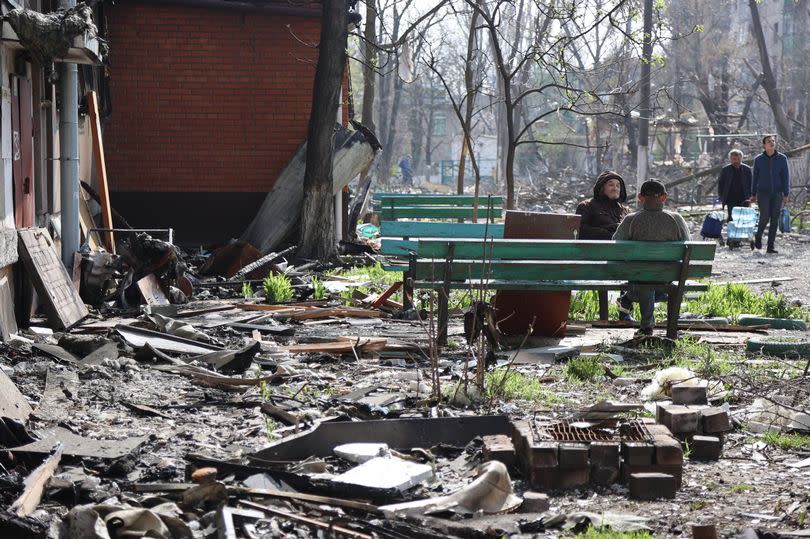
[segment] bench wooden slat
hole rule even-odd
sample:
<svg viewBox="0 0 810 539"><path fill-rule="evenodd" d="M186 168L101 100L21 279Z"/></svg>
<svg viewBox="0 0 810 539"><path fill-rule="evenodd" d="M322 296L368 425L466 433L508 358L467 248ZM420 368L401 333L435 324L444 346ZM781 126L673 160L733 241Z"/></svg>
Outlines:
<svg viewBox="0 0 810 539"><path fill-rule="evenodd" d="M550 281L517 280L481 279L470 279L463 281L451 281L451 288L458 289L477 289L486 288L490 290L532 290L555 291L590 290L623 290L629 287L630 283L622 280L608 281L586 281L582 280L572 281L568 280ZM444 284L440 281L416 280L413 288L439 290ZM704 291L708 289L708 284L695 281L688 281L685 285L685 290L694 291Z"/></svg>
<svg viewBox="0 0 810 539"><path fill-rule="evenodd" d="M472 195L448 195L426 194L403 194L389 195L377 196L373 197L374 205L382 207L391 207L392 203L395 207L402 206L425 205L467 206L471 206L475 203L476 197ZM495 207L501 207L503 204L503 196L494 196L490 198L483 196L478 196L478 203L479 207L487 207L490 203Z"/></svg>
<svg viewBox="0 0 810 539"><path fill-rule="evenodd" d="M387 256L404 257L408 257L411 252L416 252L418 245L418 241L414 240L406 240L395 238L382 238L381 243L380 253Z"/></svg>
<svg viewBox="0 0 810 539"><path fill-rule="evenodd" d="M506 259L535 260L557 260L678 261L682 259L686 243L692 246L692 260L714 260L716 242L659 242L568 240L531 240L497 239L489 240L454 240L456 257L460 259L482 259L484 253L493 260ZM433 258L442 259L446 257L448 241L420 238L418 245L419 258Z"/></svg>
<svg viewBox="0 0 810 539"><path fill-rule="evenodd" d="M507 260L488 261L485 265L479 260L456 260L451 263L451 281L487 278L509 280L529 280L546 281L569 280L618 280L651 283L662 283L675 281L679 278L681 267L680 261L667 262L663 261L541 261ZM440 279L444 271L445 261L430 259L419 259L416 264L414 277L418 280ZM711 262L696 262L689 265L687 277L692 279L711 276Z"/></svg>
<svg viewBox="0 0 810 539"><path fill-rule="evenodd" d="M428 238L468 238L472 239L497 238L503 238L504 225L500 223L463 223L441 222L407 221L381 221L381 233L383 244L387 237Z"/></svg>
<svg viewBox="0 0 810 539"><path fill-rule="evenodd" d="M406 218L443 219L472 219L473 215L473 207L435 206L405 206L391 209L392 208L381 207L380 214L381 221L389 221ZM477 218L483 221L489 218L500 218L503 211L499 208L490 208L480 207L477 213Z"/></svg>

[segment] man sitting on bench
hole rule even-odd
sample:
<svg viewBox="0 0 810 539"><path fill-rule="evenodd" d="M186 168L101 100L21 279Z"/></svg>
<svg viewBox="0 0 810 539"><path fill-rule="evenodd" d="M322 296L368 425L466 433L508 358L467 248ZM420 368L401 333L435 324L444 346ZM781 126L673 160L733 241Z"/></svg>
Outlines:
<svg viewBox="0 0 810 539"><path fill-rule="evenodd" d="M638 199L642 208L638 211L627 216L623 219L613 237L614 240L658 241L689 241L690 235L686 222L678 213L663 210L664 204L668 196L664 184L656 180L648 180L642 184L638 194ZM632 305L627 302L638 301L641 314L639 334L644 335L652 335L655 322L654 313L655 291L653 287L631 284L629 292L621 298L623 307L628 310Z"/></svg>

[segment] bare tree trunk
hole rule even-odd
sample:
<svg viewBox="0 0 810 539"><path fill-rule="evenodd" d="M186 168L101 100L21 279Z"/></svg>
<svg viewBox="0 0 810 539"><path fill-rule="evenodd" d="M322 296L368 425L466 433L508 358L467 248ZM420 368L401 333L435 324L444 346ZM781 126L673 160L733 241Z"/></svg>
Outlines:
<svg viewBox="0 0 810 539"><path fill-rule="evenodd" d="M376 37L376 3L372 0L366 0L366 17L364 31L365 42L364 47L364 60L365 64L363 69L364 77L363 103L362 106L362 122L371 132L376 132L376 129L373 117L373 111L375 95L377 74L375 68L377 64L376 60L378 56L377 52L374 46L377 42Z"/></svg>
<svg viewBox="0 0 810 539"><path fill-rule="evenodd" d="M346 0L323 0L322 4L321 31L319 54L314 83L312 108L309 122L301 229L301 239L298 251L298 257L322 260L332 260L336 255L336 247L333 212L333 178L332 169L334 149L334 131L345 65L348 33Z"/></svg>
<svg viewBox="0 0 810 539"><path fill-rule="evenodd" d="M787 147L792 139L790 125L782 106L774 75L771 66L764 35L761 24L756 0L749 0L749 6L752 18L752 30L758 46L762 68L762 83L767 95L774 117L779 137L783 139Z"/></svg>

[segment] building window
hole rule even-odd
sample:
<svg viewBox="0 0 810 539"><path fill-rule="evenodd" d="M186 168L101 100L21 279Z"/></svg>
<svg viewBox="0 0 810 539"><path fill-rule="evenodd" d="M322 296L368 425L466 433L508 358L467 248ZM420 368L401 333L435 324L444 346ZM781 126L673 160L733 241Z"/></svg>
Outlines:
<svg viewBox="0 0 810 539"><path fill-rule="evenodd" d="M441 112L435 112L431 118L431 131L432 135L437 136L445 136L447 133L447 118L445 113Z"/></svg>

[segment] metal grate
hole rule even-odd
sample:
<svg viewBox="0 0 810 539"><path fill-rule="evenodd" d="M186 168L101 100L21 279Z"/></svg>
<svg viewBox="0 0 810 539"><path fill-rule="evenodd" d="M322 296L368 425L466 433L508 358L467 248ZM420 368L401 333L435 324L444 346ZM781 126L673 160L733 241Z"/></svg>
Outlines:
<svg viewBox="0 0 810 539"><path fill-rule="evenodd" d="M614 441L619 442L623 441L642 442L652 441L652 437L643 422L636 420L631 420L620 423L617 428L600 428L585 426L580 426L575 422L564 420L553 422L534 420L531 423L535 441L550 440L562 442L579 442Z"/></svg>

